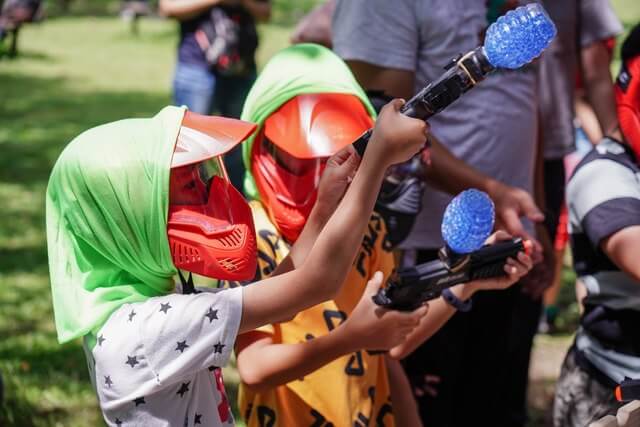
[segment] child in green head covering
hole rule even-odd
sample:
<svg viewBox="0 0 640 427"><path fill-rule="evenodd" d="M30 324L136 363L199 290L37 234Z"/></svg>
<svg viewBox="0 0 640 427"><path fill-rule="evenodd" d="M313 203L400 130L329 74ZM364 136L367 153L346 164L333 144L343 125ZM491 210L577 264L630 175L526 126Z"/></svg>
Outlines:
<svg viewBox="0 0 640 427"><path fill-rule="evenodd" d="M231 189L218 158L248 135L246 124L190 114L179 108L167 107L153 118L124 120L100 126L81 134L66 147L53 169L47 190L47 235L54 310L60 343L83 337L89 368L107 425L226 425L232 421L218 368L227 362L237 334L292 317L298 312L333 297L338 292L357 251L376 196L386 168L411 157L425 142L426 124L399 114L400 102L394 102L381 114L362 163L349 146L335 156L323 191L345 196L325 198L332 202L316 205L301 236L272 277L251 286L214 292L192 287L190 279L182 282L189 294L181 294L173 279L178 268L224 278L240 276L256 261L252 221L245 216L246 202ZM380 349L394 347L412 330L426 309L410 313L377 311L396 333L381 340Z"/></svg>

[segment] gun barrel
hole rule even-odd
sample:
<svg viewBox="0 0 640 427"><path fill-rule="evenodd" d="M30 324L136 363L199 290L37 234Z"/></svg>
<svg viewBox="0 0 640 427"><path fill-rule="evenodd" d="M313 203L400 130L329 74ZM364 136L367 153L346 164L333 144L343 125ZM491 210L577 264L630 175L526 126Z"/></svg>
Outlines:
<svg viewBox="0 0 640 427"><path fill-rule="evenodd" d="M414 96L402 107L401 112L410 117L426 120L432 116L440 112L485 78L488 74L495 70L494 66L489 62L482 47L479 47L453 60L446 68L446 72L435 81L430 83ZM352 144L357 151L362 157L372 133L370 128Z"/></svg>
<svg viewBox="0 0 640 427"><path fill-rule="evenodd" d="M387 287L380 290L373 298L375 303L390 309L405 311L413 310L425 302L439 297L444 289L474 280L505 276L504 268L507 258L515 258L519 252L527 252L522 239L514 239L512 240L485 246L468 255L468 259L460 261L465 263L463 268L454 268L441 260L436 260L398 271L395 277L389 280Z"/></svg>

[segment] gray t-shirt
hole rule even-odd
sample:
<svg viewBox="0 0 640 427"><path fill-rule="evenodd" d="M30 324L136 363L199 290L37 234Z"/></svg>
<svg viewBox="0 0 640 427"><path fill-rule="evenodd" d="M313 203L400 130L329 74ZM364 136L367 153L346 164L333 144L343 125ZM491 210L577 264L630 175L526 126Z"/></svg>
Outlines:
<svg viewBox="0 0 640 427"><path fill-rule="evenodd" d="M340 0L333 18L333 42L336 53L344 59L363 61L384 67L416 71L416 91L442 74L444 66L459 53L467 52L482 44L482 35L488 24L486 2L475 0L422 1L410 0ZM529 66L521 70L495 73L442 112L429 120L433 132L454 154L482 172L503 182L531 191L533 183L533 169L537 134L536 95L536 72ZM427 187L423 202L424 207L408 239L403 245L405 249L435 248L442 245L440 224L444 210L452 196Z"/></svg>
<svg viewBox="0 0 640 427"><path fill-rule="evenodd" d="M542 0L543 4L558 29L557 36L540 60L539 73L540 73L539 92L541 129L544 140L544 158L549 159L558 159L575 150L573 121L574 115L574 92L579 60L578 45L587 46L594 42L607 39L622 32L622 27L608 0Z"/></svg>

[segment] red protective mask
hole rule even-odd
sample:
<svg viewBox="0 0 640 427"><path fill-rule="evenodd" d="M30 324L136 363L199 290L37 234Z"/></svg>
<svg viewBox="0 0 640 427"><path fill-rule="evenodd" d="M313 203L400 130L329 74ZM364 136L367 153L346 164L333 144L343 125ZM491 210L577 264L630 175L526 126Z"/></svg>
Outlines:
<svg viewBox="0 0 640 427"><path fill-rule="evenodd" d="M640 55L625 62L616 83L615 90L617 105L617 111L621 129L629 145L634 152L637 160L640 161Z"/></svg>
<svg viewBox="0 0 640 427"><path fill-rule="evenodd" d="M319 182L328 158L355 140L364 132L372 126L373 121L358 97L347 94L322 93L299 95L289 100L265 120L264 128L256 138L253 145L251 156L251 170L262 202L271 220L285 239L292 243L297 240L317 199Z"/></svg>
<svg viewBox="0 0 640 427"><path fill-rule="evenodd" d="M257 188L265 204L269 217L285 239L290 242L296 242L316 201L319 182L326 163L326 159L297 159L281 151L264 139L264 135L261 135L260 141L256 140L253 146L252 176L254 176ZM276 159L287 159L286 165Z"/></svg>
<svg viewBox="0 0 640 427"><path fill-rule="evenodd" d="M254 277L257 264L255 231L251 211L247 202L228 180L221 155L240 142L253 131L254 126L237 120L192 115L185 118L172 163L170 178L169 205L167 231L170 248L174 264L177 268L212 278L227 280L248 280ZM194 130L194 126L202 126L202 123L194 122L194 117L198 120L205 120L208 127L204 127L206 133Z"/></svg>

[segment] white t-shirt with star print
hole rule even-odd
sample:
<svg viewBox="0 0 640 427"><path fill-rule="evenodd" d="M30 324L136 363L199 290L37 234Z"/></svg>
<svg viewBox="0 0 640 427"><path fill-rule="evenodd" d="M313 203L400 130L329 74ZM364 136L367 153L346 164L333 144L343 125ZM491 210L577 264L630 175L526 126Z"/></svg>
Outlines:
<svg viewBox="0 0 640 427"><path fill-rule="evenodd" d="M89 348L87 339L84 345L90 371L104 418L109 426L231 426L234 422L225 392L219 367L226 364L232 352L242 315L242 288L222 290L199 288L200 293L187 295L177 294L151 298L144 302L124 305L114 312L97 334L93 349Z"/></svg>

